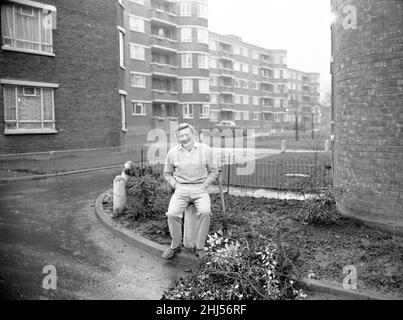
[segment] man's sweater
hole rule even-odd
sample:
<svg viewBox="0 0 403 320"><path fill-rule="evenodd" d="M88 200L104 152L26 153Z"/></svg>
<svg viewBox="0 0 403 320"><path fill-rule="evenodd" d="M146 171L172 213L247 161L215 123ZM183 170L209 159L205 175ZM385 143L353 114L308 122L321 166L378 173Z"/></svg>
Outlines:
<svg viewBox="0 0 403 320"><path fill-rule="evenodd" d="M206 188L211 185L218 175L218 170L215 161L213 153L210 147L204 144L194 142L194 147L191 152L187 152L182 146L178 145L170 149L167 155L164 168L163 175L166 181L175 189L177 183L184 184L201 184Z"/></svg>

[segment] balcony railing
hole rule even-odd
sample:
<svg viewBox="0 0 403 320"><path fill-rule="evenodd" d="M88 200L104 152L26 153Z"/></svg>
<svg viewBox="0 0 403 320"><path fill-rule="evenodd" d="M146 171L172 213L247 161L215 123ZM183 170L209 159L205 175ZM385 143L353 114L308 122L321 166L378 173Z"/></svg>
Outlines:
<svg viewBox="0 0 403 320"><path fill-rule="evenodd" d="M164 64L157 62L152 62L151 65L151 73L162 74L168 74L173 76L177 76L178 70L178 66L172 65Z"/></svg>
<svg viewBox="0 0 403 320"><path fill-rule="evenodd" d="M150 11L150 19L152 23L156 23L160 25L167 25L175 27L178 25L177 15L173 12L163 11L165 10L155 8L151 8Z"/></svg>
<svg viewBox="0 0 403 320"><path fill-rule="evenodd" d="M169 53L177 52L177 45L178 41L174 39L164 37L156 35L150 35L150 45L153 50L155 50L165 52L171 52Z"/></svg>
<svg viewBox="0 0 403 320"><path fill-rule="evenodd" d="M178 101L178 98L179 92L174 89L172 90L156 89L152 89L151 91L152 95L152 99L153 101L157 101L174 102L174 103Z"/></svg>

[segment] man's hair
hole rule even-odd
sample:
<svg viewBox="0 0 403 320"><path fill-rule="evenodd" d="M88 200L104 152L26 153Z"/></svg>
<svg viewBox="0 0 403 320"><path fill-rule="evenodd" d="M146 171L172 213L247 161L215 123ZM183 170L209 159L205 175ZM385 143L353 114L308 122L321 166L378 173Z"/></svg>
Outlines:
<svg viewBox="0 0 403 320"><path fill-rule="evenodd" d="M182 123L178 125L175 131L175 134L178 135L179 131L183 130L187 128L189 128L191 131L193 135L197 135L197 132L193 126L188 123Z"/></svg>

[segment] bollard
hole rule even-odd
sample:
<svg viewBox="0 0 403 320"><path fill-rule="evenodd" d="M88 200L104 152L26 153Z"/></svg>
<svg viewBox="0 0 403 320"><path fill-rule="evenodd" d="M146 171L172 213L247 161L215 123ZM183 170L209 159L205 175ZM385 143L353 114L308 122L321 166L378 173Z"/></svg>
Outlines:
<svg viewBox="0 0 403 320"><path fill-rule="evenodd" d="M184 218L184 227L183 244L185 248L189 248L190 249L196 247L197 224L196 215L196 210L195 205L191 204L185 209Z"/></svg>
<svg viewBox="0 0 403 320"><path fill-rule="evenodd" d="M117 216L123 212L126 207L126 180L120 175L116 176L113 182L113 216Z"/></svg>
<svg viewBox="0 0 403 320"><path fill-rule="evenodd" d="M330 144L329 140L325 140L325 152L329 152L330 148Z"/></svg>
<svg viewBox="0 0 403 320"><path fill-rule="evenodd" d="M285 153L286 151L286 140L282 139L284 140L281 140L281 153Z"/></svg>

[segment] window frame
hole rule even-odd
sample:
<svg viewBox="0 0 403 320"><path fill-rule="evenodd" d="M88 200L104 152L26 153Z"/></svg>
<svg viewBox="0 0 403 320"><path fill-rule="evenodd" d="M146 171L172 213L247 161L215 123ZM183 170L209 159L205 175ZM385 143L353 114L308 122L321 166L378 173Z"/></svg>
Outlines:
<svg viewBox="0 0 403 320"><path fill-rule="evenodd" d="M198 55L198 68L201 69L209 69L209 65L210 61L209 56L207 53L201 53L199 54ZM203 59L205 63L204 64L200 63L203 62Z"/></svg>
<svg viewBox="0 0 403 320"><path fill-rule="evenodd" d="M134 60L145 61L146 59L146 55L145 50L146 52L146 47L135 43L130 43L130 58ZM136 57L136 48L141 48L142 50L142 52L141 57Z"/></svg>
<svg viewBox="0 0 403 320"><path fill-rule="evenodd" d="M147 116L147 104L144 102L131 100L132 106L132 116ZM142 113L138 113L136 112L136 108L138 105L142 105L141 106Z"/></svg>
<svg viewBox="0 0 403 320"><path fill-rule="evenodd" d="M193 79L189 78L185 78L183 79L182 80L182 93L185 94L193 94L194 90L193 89ZM185 90L185 88L187 89L189 90ZM187 85L184 84L187 83Z"/></svg>
<svg viewBox="0 0 403 320"><path fill-rule="evenodd" d="M132 31L141 33L145 33L145 19L142 18L134 15L129 14L129 29ZM141 22L141 26L140 30L133 28L132 20L136 20L140 22Z"/></svg>
<svg viewBox="0 0 403 320"><path fill-rule="evenodd" d="M56 6L45 4L34 1L21 1L23 0L15 1L11 0L8 2L0 4L1 18L3 24L5 12L2 7L7 5L12 7L12 18L13 22L12 26L11 35L7 36L5 34L5 28L1 25L2 32L1 37L2 43L1 49L4 50L21 52L54 57L55 56L54 49L54 37L53 30L56 29ZM34 10L38 10L38 20L39 30L38 41L34 41L23 39L18 39L16 35L16 28L17 10L21 16L34 17ZM47 18L50 25L49 28L50 29L49 34L50 39L48 43L42 39L44 22L44 15L47 10ZM20 48L16 44L17 41L29 43L34 43L39 46L39 50L35 49ZM32 15L28 15L21 12L23 8L28 8L32 10ZM50 51L46 51L42 50L43 46L47 46L50 47ZM5 44L5 39L9 39L12 44Z"/></svg>
<svg viewBox="0 0 403 320"><path fill-rule="evenodd" d="M34 134L52 134L57 133L55 115L55 90L60 86L57 84L26 81L18 80L0 79L0 83L3 96L3 103L4 109L3 113L5 126L4 135ZM41 110L40 112L41 120L19 120L18 92L18 88L22 88L22 95L28 97L38 97L38 89L40 92ZM10 120L7 111L5 97L6 99L6 86L12 87L14 92L15 114L15 119ZM45 120L44 117L45 108L44 103L44 89L51 90L51 106L52 120ZM37 129L28 129L20 128L20 123L41 123L41 128ZM35 90L35 95L24 95L24 87L33 87ZM15 129L11 129L7 128L7 123L15 123ZM52 128L50 129L44 127L45 123L52 123Z"/></svg>
<svg viewBox="0 0 403 320"><path fill-rule="evenodd" d="M182 17L191 17L192 15L192 2L188 1L181 1L179 7L179 15Z"/></svg>
<svg viewBox="0 0 403 320"><path fill-rule="evenodd" d="M193 119L194 117L194 108L193 104L184 104L182 105L183 119ZM187 110L187 112L184 111Z"/></svg>
<svg viewBox="0 0 403 320"><path fill-rule="evenodd" d="M131 76L130 81L131 87L136 88L146 88L147 84L147 78L145 74L135 72L131 72ZM136 77L141 77L141 85L136 85Z"/></svg>
<svg viewBox="0 0 403 320"><path fill-rule="evenodd" d="M210 105L208 104L202 104L201 106L200 119L209 119L210 117ZM207 113L204 113L204 111L206 111L207 109Z"/></svg>
<svg viewBox="0 0 403 320"><path fill-rule="evenodd" d="M209 94L209 86L210 84L209 79L199 79L198 81L199 93L204 94ZM203 83L204 85L201 84Z"/></svg>
<svg viewBox="0 0 403 320"><path fill-rule="evenodd" d="M181 56L181 65L183 69L187 68L192 68L193 66L193 54L188 52L189 53L182 53Z"/></svg>
<svg viewBox="0 0 403 320"><path fill-rule="evenodd" d="M184 43L191 43L193 40L193 32L192 28L188 27L182 27L181 30L181 42Z"/></svg>

